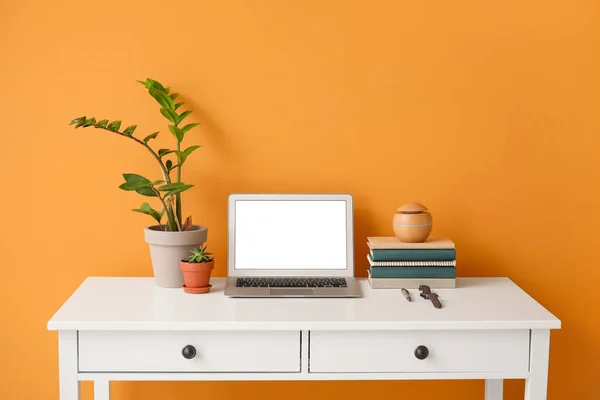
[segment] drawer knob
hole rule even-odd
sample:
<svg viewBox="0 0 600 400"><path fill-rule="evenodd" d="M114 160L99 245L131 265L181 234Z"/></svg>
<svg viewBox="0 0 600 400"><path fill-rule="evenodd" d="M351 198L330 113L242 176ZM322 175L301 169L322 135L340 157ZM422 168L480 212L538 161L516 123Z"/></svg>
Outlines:
<svg viewBox="0 0 600 400"><path fill-rule="evenodd" d="M427 358L429 354L429 351L427 347L422 345L421 345L417 347L414 352L415 357L420 360L423 360Z"/></svg>
<svg viewBox="0 0 600 400"><path fill-rule="evenodd" d="M182 350L182 354L184 358L189 359L193 359L196 355L196 350L194 346L190 345L186 345Z"/></svg>

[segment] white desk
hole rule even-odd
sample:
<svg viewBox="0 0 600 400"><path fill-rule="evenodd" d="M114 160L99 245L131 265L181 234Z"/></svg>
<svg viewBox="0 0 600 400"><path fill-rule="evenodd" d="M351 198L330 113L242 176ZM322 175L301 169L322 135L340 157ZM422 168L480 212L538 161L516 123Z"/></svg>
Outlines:
<svg viewBox="0 0 600 400"><path fill-rule="evenodd" d="M49 321L47 329L59 331L60 400L79 400L79 381L94 380L95 400L109 400L110 381L276 380L355 380L486 379L485 400L500 400L503 396L503 378L526 378L525 400L546 400L550 330L560 328L561 322L507 278L460 278L456 289L436 290L445 308L438 310L412 290L413 302L407 302L398 290L372 290L366 280L361 280L364 297L359 299L234 299L223 296L224 278L212 279L213 289L208 295L187 295L182 290L157 288L151 278L88 278ZM418 359L414 351L424 345L430 354L424 359Z"/></svg>

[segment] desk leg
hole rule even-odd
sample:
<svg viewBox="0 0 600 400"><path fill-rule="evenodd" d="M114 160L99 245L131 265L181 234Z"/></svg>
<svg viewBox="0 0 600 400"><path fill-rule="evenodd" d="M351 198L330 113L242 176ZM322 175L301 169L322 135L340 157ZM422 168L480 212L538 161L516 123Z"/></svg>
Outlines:
<svg viewBox="0 0 600 400"><path fill-rule="evenodd" d="M110 400L110 381L106 380L94 380L94 400Z"/></svg>
<svg viewBox="0 0 600 400"><path fill-rule="evenodd" d="M503 400L503 379L487 379L485 382L485 400Z"/></svg>
<svg viewBox="0 0 600 400"><path fill-rule="evenodd" d="M78 377L78 331L58 331L59 343L59 372L60 400L80 400L80 391Z"/></svg>
<svg viewBox="0 0 600 400"><path fill-rule="evenodd" d="M548 370L549 352L550 330L531 330L530 349L530 359L529 376L526 380L525 393L525 400L547 400L547 394Z"/></svg>

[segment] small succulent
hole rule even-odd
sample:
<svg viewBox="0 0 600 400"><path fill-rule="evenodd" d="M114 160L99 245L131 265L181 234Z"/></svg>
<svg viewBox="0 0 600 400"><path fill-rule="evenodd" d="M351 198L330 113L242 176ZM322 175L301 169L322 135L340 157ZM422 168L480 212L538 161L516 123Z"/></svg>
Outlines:
<svg viewBox="0 0 600 400"><path fill-rule="evenodd" d="M214 260L212 253L206 251L206 245L205 247L201 247L191 250L191 255L184 260L185 261L191 263L208 263Z"/></svg>

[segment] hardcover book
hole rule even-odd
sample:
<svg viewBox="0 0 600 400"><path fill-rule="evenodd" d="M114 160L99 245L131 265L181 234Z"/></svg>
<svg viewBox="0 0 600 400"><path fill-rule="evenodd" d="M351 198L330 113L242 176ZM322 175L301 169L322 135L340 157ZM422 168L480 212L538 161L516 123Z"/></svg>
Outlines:
<svg viewBox="0 0 600 400"><path fill-rule="evenodd" d="M387 267L417 267L434 266L455 267L456 265L456 260L450 261L373 261L370 254L368 254L367 257L370 266Z"/></svg>
<svg viewBox="0 0 600 400"><path fill-rule="evenodd" d="M371 249L370 253L372 261L452 261L456 260L456 249Z"/></svg>
<svg viewBox="0 0 600 400"><path fill-rule="evenodd" d="M368 279L373 289L399 289L403 288L408 289L418 289L420 285L427 285L432 289L452 289L456 287L456 279L449 279L407 278L372 278L369 270ZM413 296L417 294L413 294Z"/></svg>
<svg viewBox="0 0 600 400"><path fill-rule="evenodd" d="M456 278L456 267L370 267L370 273L373 278L429 278L440 279L449 278L453 279Z"/></svg>
<svg viewBox="0 0 600 400"><path fill-rule="evenodd" d="M368 241L368 246L372 249L455 249L455 245L453 241L445 237L430 237L425 242L417 243L408 243L400 241L397 237L367 237Z"/></svg>

